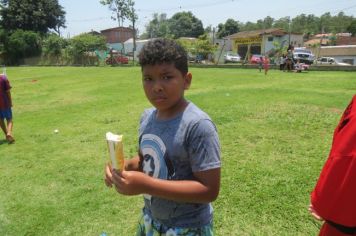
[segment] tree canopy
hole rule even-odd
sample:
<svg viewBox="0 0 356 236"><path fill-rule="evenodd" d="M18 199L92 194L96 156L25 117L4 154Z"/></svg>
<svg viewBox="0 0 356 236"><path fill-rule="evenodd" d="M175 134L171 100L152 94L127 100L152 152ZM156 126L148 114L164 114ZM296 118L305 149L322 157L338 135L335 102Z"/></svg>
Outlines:
<svg viewBox="0 0 356 236"><path fill-rule="evenodd" d="M174 14L169 20L169 25L170 33L172 34L173 38L186 37L198 37L203 34L204 34L204 30L203 26L202 21L197 18L190 12L181 12Z"/></svg>
<svg viewBox="0 0 356 236"><path fill-rule="evenodd" d="M58 0L0 0L1 7L0 8L0 26L4 29L10 31L19 29L42 33L46 33L53 30L59 33L60 28L65 28L65 12L62 6L59 5Z"/></svg>
<svg viewBox="0 0 356 236"><path fill-rule="evenodd" d="M327 12L319 17L312 14L301 14L293 18L287 16L275 19L270 16L260 19L255 22L248 21L244 23L231 18L230 18L224 23L220 23L217 27L217 37L222 38L241 31L247 31L272 28L281 28L288 32L303 33L307 39L309 35L321 33L327 33L354 32L352 22L356 19L352 16L348 16L341 12L334 16ZM158 14L153 14L153 18L146 26L146 31L142 36L142 38L156 37L171 37L175 38L184 37L197 37L203 34L204 30L201 21L190 12L179 12L172 16L172 18L167 18L166 13ZM211 26L210 29L206 29L211 32Z"/></svg>
<svg viewBox="0 0 356 236"><path fill-rule="evenodd" d="M220 38L227 37L225 36L231 35L240 31L239 22L236 21L230 18L226 20L225 24L219 24L218 27L217 37Z"/></svg>
<svg viewBox="0 0 356 236"><path fill-rule="evenodd" d="M132 21L132 19L136 20L137 18L136 14L135 14L133 6L135 4L133 0L100 0L100 4L107 5L109 8L114 14L112 17L113 20L117 20L118 24L118 26L123 26L124 20L128 19Z"/></svg>
<svg viewBox="0 0 356 236"><path fill-rule="evenodd" d="M356 36L356 19L354 20L353 20L347 28L348 32L349 32L354 36Z"/></svg>
<svg viewBox="0 0 356 236"><path fill-rule="evenodd" d="M204 34L204 30L202 22L190 12L178 12L168 19L167 18L166 14L160 14L155 13L152 20L147 24L146 28L146 32L142 35L143 38L156 37L167 37L171 38L190 37L194 37L196 38L203 34Z"/></svg>

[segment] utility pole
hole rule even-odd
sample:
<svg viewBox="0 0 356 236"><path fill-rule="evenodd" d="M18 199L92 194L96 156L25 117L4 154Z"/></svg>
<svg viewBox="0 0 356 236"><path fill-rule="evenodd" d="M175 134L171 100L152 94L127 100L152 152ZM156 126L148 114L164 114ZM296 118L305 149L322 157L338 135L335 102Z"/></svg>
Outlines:
<svg viewBox="0 0 356 236"><path fill-rule="evenodd" d="M288 18L288 36L289 34L288 41L288 47L291 43L291 25L290 27L291 23L291 20L289 15Z"/></svg>
<svg viewBox="0 0 356 236"><path fill-rule="evenodd" d="M213 32L212 30L213 35L211 36L213 36L212 41L213 45L215 45L215 27L213 27Z"/></svg>

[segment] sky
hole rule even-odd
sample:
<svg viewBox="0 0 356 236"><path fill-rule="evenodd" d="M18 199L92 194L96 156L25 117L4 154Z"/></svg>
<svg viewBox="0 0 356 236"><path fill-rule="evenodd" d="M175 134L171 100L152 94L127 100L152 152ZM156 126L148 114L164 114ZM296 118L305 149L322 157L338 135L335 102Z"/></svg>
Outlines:
<svg viewBox="0 0 356 236"><path fill-rule="evenodd" d="M244 23L248 21L255 22L260 19L270 16L275 19L288 16L292 18L301 14L313 14L318 17L327 12L336 15L342 10L346 15L356 17L356 0L296 0L294 1L282 0L186 0L135 0L135 8L138 15L137 26L140 34L144 33L145 27L153 17L153 13L166 13L168 18L172 17L175 13L185 11L191 11L193 15L202 21L204 29L209 26L216 27L221 23L225 23L227 19L231 18ZM111 19L112 13L107 6L100 4L100 0L58 0L59 4L63 7L66 13L66 24L67 28L61 30L62 37L72 37L81 33L88 32L92 30L100 32L102 30L119 26L117 22ZM123 26L129 26L131 22L125 21Z"/></svg>

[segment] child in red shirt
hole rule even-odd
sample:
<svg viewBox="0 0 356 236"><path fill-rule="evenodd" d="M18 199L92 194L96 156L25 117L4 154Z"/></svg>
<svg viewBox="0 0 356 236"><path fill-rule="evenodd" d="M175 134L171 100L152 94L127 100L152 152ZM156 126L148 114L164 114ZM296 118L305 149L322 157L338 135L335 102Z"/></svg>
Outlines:
<svg viewBox="0 0 356 236"><path fill-rule="evenodd" d="M10 91L11 87L6 75L2 74L0 74L0 126L6 137L6 139L8 143L12 143L15 141L12 135L12 129L13 125L12 116L12 102L11 95ZM7 121L7 125L5 125L5 120Z"/></svg>
<svg viewBox="0 0 356 236"><path fill-rule="evenodd" d="M311 203L309 209L310 213L318 220L324 220L324 223L320 231L319 235L324 236L331 236L356 235L356 96L354 96L351 102L344 112L340 121L334 132L333 140L331 150L328 158L322 170L314 190L311 195Z"/></svg>
<svg viewBox="0 0 356 236"><path fill-rule="evenodd" d="M263 65L265 73L265 75L267 75L269 68L269 64L270 62L268 57L266 56L265 56L263 61Z"/></svg>

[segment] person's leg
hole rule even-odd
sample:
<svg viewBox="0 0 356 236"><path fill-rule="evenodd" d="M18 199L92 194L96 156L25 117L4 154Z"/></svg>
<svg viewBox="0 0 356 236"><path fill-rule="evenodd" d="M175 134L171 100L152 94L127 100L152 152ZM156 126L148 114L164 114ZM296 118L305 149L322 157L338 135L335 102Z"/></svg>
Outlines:
<svg viewBox="0 0 356 236"><path fill-rule="evenodd" d="M14 142L14 139L12 133L13 123L12 119L8 119L7 122L7 131L6 135L8 139L9 142Z"/></svg>
<svg viewBox="0 0 356 236"><path fill-rule="evenodd" d="M5 118L7 121L6 138L9 143L13 143L15 141L12 134L13 122L12 116L12 112L11 108L10 108L6 110L5 114Z"/></svg>
<svg viewBox="0 0 356 236"><path fill-rule="evenodd" d="M5 136L7 133L7 131L4 120L3 118L0 118L0 126Z"/></svg>

